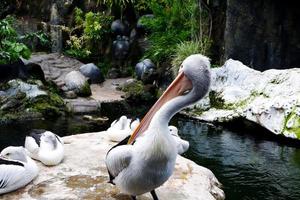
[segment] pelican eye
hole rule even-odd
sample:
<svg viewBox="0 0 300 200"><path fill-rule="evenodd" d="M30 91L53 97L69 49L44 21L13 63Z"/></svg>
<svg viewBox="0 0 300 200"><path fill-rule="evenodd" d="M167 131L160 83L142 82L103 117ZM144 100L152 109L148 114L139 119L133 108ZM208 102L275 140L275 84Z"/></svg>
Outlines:
<svg viewBox="0 0 300 200"><path fill-rule="evenodd" d="M183 95L187 95L191 90L186 90L181 94Z"/></svg>

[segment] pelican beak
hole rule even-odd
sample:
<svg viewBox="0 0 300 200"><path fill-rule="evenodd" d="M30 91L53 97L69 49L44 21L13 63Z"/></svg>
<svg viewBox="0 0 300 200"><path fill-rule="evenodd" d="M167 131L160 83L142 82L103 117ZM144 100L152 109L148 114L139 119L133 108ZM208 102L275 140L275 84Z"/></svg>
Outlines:
<svg viewBox="0 0 300 200"><path fill-rule="evenodd" d="M176 78L169 86L167 89L152 107L148 112L134 131L128 141L128 144L132 144L138 136L142 133L146 131L152 119L155 114L165 103L174 98L178 96L182 95L187 91L192 89L192 83L186 76L183 71L180 71L180 72Z"/></svg>

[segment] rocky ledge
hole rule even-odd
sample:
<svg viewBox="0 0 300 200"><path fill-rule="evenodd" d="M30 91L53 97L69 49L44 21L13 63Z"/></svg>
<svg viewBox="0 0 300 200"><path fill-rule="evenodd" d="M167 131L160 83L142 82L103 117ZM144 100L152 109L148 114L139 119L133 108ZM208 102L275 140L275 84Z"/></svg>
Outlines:
<svg viewBox="0 0 300 200"><path fill-rule="evenodd" d="M116 188L107 182L108 177L104 161L106 153L114 144L108 141L106 132L100 132L98 133L92 133L70 136L63 138L65 142L65 158L62 164L54 167L47 167L43 166L39 163L40 172L38 178L24 188L9 194L1 196L1 199L11 200L18 199L22 200L39 199L47 200L68 199L84 199L88 200L99 199L111 200L115 199L130 200L128 196L120 194ZM193 162L178 155L175 172L172 177L161 187L157 191L161 200L167 199L178 200L186 199L195 200L205 200L224 199L224 192L219 188L220 184L211 171L203 167L199 166ZM151 196L147 194L138 197L139 200L151 200Z"/></svg>
<svg viewBox="0 0 300 200"><path fill-rule="evenodd" d="M242 64L241 62L230 59L221 67L212 69L212 77L211 90L207 96L196 104L188 113L193 116L204 121L215 122L225 122L232 121L239 118L245 119L261 125L275 134L293 138L300 139L300 69L297 68L284 70L277 70L273 69L262 72L254 70Z"/></svg>

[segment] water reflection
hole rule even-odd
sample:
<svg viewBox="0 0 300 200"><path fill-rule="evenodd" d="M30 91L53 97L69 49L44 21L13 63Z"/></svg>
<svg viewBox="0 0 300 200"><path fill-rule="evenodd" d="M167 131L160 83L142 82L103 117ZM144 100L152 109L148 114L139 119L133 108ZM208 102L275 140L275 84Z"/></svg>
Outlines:
<svg viewBox="0 0 300 200"><path fill-rule="evenodd" d="M238 199L238 200L245 199L250 200L264 199L268 200L279 199L300 199L300 148L282 145L275 141L271 141L261 137L257 137L250 133L246 134L232 132L223 128L213 126L208 124L181 118L179 118L173 122L178 126L180 135L186 140L190 141L190 150L184 155L197 163L212 170L224 187L226 198L231 200Z"/></svg>

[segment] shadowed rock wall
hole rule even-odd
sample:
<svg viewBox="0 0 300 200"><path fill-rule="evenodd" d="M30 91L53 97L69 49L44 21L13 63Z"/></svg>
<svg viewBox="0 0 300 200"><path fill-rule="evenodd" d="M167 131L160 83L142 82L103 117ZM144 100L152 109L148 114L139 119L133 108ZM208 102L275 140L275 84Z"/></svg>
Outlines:
<svg viewBox="0 0 300 200"><path fill-rule="evenodd" d="M225 44L225 51L224 55L225 59L231 58L239 60L251 67L261 71L272 68L282 69L287 68L300 67L300 20L300 13L296 5L296 1L270 0L242 0L227 0L226 20L226 24L224 36Z"/></svg>

